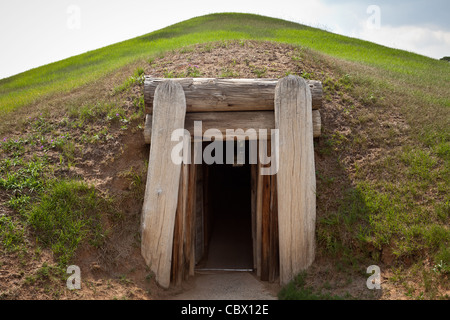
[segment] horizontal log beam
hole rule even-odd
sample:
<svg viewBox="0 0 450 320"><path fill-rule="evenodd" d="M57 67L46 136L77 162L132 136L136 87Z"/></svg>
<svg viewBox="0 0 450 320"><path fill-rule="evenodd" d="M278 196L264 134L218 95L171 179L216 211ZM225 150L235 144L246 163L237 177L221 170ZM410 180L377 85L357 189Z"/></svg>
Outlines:
<svg viewBox="0 0 450 320"><path fill-rule="evenodd" d="M241 129L245 132L249 129L255 129L258 134L260 129L267 129L268 136L270 134L270 130L275 128L274 112L270 111L263 111L261 112L222 112L192 113L186 114L184 128L190 132L192 139L194 136L194 121L202 121L202 133L206 138L210 138L212 136L204 133L209 129L218 129L225 137L227 129ZM312 114L313 122L313 137L319 137L321 133L321 118L319 110L313 110ZM152 120L152 115L148 114L146 117L144 132L144 139L147 144L151 144ZM241 134L237 136L248 140L253 138Z"/></svg>
<svg viewBox="0 0 450 320"><path fill-rule="evenodd" d="M181 84L184 90L187 104L187 112L235 111L274 111L274 102L275 88L279 79L227 79L205 78L176 78L171 80L175 81ZM163 81L168 79L160 78L153 78L146 75L144 85L144 96L146 113L151 115L152 111L154 94L157 86ZM322 104L323 87L321 81L310 80L306 81L310 88L312 96L312 109L319 109Z"/></svg>

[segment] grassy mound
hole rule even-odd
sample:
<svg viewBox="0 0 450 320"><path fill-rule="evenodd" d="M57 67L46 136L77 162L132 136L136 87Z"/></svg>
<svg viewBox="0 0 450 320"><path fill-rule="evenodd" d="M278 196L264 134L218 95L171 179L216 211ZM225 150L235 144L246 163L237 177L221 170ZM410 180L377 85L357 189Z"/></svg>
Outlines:
<svg viewBox="0 0 450 320"><path fill-rule="evenodd" d="M197 17L139 37L32 70L0 81L1 142L0 173L0 193L4 215L0 215L0 239L5 252L26 252L32 238L51 250L63 265L73 260L78 246L86 242L118 256L131 249L118 248L118 242L138 246L139 210L145 179L145 153L142 141L136 140L143 127L142 74L150 74L160 77L282 77L290 73L322 81L324 86L323 136L315 142L318 208L317 231L318 257L315 268L301 275L279 295L283 298L315 298L356 297L360 294L338 291L359 277L367 278L365 271L369 264L380 264L387 280L384 285L410 298L446 298L450 260L449 244L450 184L450 111L449 63L277 19L253 15L229 13ZM125 242L121 237L125 230L131 234ZM325 280L319 285L312 279L318 276ZM116 245L111 247L107 239L115 239ZM336 281L335 273L341 274L342 282ZM127 144L132 152L123 151Z"/></svg>

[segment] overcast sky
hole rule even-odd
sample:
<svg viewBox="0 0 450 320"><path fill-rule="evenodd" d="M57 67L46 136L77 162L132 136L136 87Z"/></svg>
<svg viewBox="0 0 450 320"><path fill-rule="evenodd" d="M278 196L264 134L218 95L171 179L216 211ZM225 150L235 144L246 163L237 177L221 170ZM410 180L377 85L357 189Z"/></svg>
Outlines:
<svg viewBox="0 0 450 320"><path fill-rule="evenodd" d="M141 35L193 17L215 12L236 12L255 13L302 23L337 33L371 41L391 47L408 50L438 59L450 55L450 0L391 0L294 0L260 0L254 1L232 0L222 1L200 0L180 1L168 0L162 1L140 0L3 0L0 3L0 78L7 77L29 69Z"/></svg>

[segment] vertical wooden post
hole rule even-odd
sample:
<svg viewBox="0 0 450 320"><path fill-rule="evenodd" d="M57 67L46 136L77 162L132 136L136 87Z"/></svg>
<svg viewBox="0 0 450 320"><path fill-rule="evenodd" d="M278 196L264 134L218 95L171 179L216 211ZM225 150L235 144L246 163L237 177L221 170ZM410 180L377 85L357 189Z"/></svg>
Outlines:
<svg viewBox="0 0 450 320"><path fill-rule="evenodd" d="M171 265L174 225L178 201L181 165L173 162L171 157L172 147L178 143L171 141L172 132L176 129L183 129L184 125L186 109L186 103L183 89L180 84L171 81L167 81L160 84L156 90L153 107L152 141L150 149L149 166L143 208L141 229L142 233L141 252L147 264L154 273L156 281L164 288L168 288L170 284Z"/></svg>
<svg viewBox="0 0 450 320"><path fill-rule="evenodd" d="M262 254L262 221L263 199L263 175L261 175L262 163L258 162L257 178L256 201L256 227L255 225L256 233L256 271L258 277L261 277L262 261L261 252Z"/></svg>
<svg viewBox="0 0 450 320"><path fill-rule="evenodd" d="M269 221L270 229L270 234L269 267L269 281L274 282L278 278L279 274L279 245L278 222L278 212L277 193L277 189L276 184L277 176L272 174L271 179L271 188L270 196L271 194L270 205L270 223Z"/></svg>
<svg viewBox="0 0 450 320"><path fill-rule="evenodd" d="M269 261L270 253L270 218L271 214L270 210L271 190L271 175L260 175L259 178L262 182L262 189L261 224L261 280L268 281L269 279L270 259ZM260 155L265 158L263 162L266 162L268 155L269 150L271 150L271 141L267 140L266 148L261 148L266 150L260 150ZM270 166L270 164L263 164L262 167L266 167Z"/></svg>
<svg viewBox="0 0 450 320"><path fill-rule="evenodd" d="M204 217L203 224L203 233L204 253L207 253L208 251L210 236L210 219L211 221L210 203L209 176L210 175L209 170L210 170L207 164L202 165L203 173L203 219Z"/></svg>
<svg viewBox="0 0 450 320"><path fill-rule="evenodd" d="M257 270L257 252L256 247L257 249L256 228L256 223L257 189L257 181L258 165L256 164L251 164L251 212L252 218L251 216L252 222L251 220L252 226L252 236L253 258L253 269Z"/></svg>
<svg viewBox="0 0 450 320"><path fill-rule="evenodd" d="M286 284L297 274L308 267L313 262L315 255L315 235L316 201L315 191L316 187L313 142L312 111L311 92L305 80L296 76L288 76L279 81L275 90L275 125L279 132L279 153L278 157L279 169L277 175L278 209L280 264L280 284Z"/></svg>
<svg viewBox="0 0 450 320"><path fill-rule="evenodd" d="M261 280L274 282L278 276L279 265L278 252L278 228L276 186L276 174L272 175L264 175L259 177L262 181L262 202L261 211L262 209L261 237L262 241L261 248ZM267 150L261 150L263 155L271 149L271 141L267 140ZM263 167L276 166L273 162L263 166ZM271 155L271 159L274 160L274 155Z"/></svg>
<svg viewBox="0 0 450 320"><path fill-rule="evenodd" d="M264 175L259 177L262 181L262 208L261 237L262 241L261 246L261 281L269 281L270 257L270 217L271 215L270 208L271 176L267 175Z"/></svg>
<svg viewBox="0 0 450 320"><path fill-rule="evenodd" d="M204 217L203 206L203 173L202 164L196 164L196 206L195 229L196 227L195 234L195 263L199 262L203 256L204 252L204 228L203 221Z"/></svg>
<svg viewBox="0 0 450 320"><path fill-rule="evenodd" d="M189 275L194 276L195 260L195 231L196 211L195 213L196 205L196 164L190 164L189 167L188 185L187 196L186 222L185 243L185 247L184 251L185 255L185 280Z"/></svg>
<svg viewBox="0 0 450 320"><path fill-rule="evenodd" d="M185 248L184 246L184 242L186 231L187 200L187 191L188 184L187 180L188 174L188 165L183 163L182 168L182 173L180 179L180 184L178 196L178 202L176 214L174 227L173 246L172 255L171 274L171 278L172 282L176 285L180 285L183 278L184 270L183 266L184 264L184 252Z"/></svg>

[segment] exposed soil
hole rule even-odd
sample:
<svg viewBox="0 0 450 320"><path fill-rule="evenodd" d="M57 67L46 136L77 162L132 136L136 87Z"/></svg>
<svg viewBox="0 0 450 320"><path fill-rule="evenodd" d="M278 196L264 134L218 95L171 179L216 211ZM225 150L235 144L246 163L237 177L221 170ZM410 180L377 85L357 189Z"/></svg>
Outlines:
<svg viewBox="0 0 450 320"><path fill-rule="evenodd" d="M119 217L103 216L103 224L107 230L105 242L98 250L86 244L78 251L73 263L82 269L82 290L68 291L61 280L54 280L50 277L31 283L26 279L31 275L35 275L45 262L50 265L55 261L50 251L44 248L38 256L35 252L36 244L32 235L28 235L28 252L2 253L0 260L0 297L4 299L172 299L196 286L195 279L184 282L182 286L164 290L157 286L140 253L140 214L143 198L142 187L136 189L127 173L134 172L145 182L145 164L148 158L149 146L144 143L142 130L136 130L136 125L143 124L143 118L137 123L132 123L125 132L118 127L111 131L112 138L101 144L85 144L77 155L76 164L67 174L81 177L104 194L114 197ZM315 79L324 81L328 78L337 79L339 75L332 60L310 54L307 50L277 43L248 41L200 45L169 53L144 65L145 74L160 77L192 76L193 72L202 77L262 78L279 78L289 74L310 75ZM329 181L317 179L318 203L317 213L318 219L326 213L336 209L344 191L351 187L355 163L362 167L377 161L383 150L369 139L367 144L356 150L349 150L341 154L339 163L335 154L322 151L328 147L326 137L315 140L317 170L323 177L333 177L333 187L329 187ZM334 294L351 296L362 299L405 299L404 291L387 281L390 270L383 274L386 289L376 292L367 289L365 284L368 276L359 269L335 271L340 258L329 258L323 248L323 244L318 244L317 260L308 271L307 284ZM330 93L323 106L322 113L323 136L328 137L335 133L344 136L368 134L367 128L352 127L352 119L356 114L348 113L347 106L351 104L358 108L363 107L361 103L351 97L346 96L350 103L342 104L342 97L335 93ZM400 133L408 129L402 117L393 108L391 114L385 115L386 123ZM122 94L124 110L131 108L132 99L143 94L141 87L137 86ZM14 217L14 212L3 204L4 196L0 190L0 214ZM110 79L99 84L111 92L117 83ZM388 251L383 251L382 261L388 266L392 258ZM61 121L63 115L55 114L50 121ZM79 100L84 97L79 93L71 93ZM117 73L112 79L123 79ZM272 286L272 294L280 287ZM17 131L15 135L19 136L24 133ZM367 126L376 126L368 121ZM102 130L100 125L95 130Z"/></svg>

